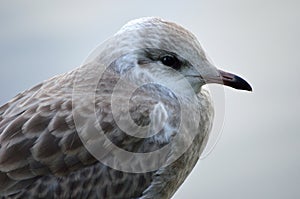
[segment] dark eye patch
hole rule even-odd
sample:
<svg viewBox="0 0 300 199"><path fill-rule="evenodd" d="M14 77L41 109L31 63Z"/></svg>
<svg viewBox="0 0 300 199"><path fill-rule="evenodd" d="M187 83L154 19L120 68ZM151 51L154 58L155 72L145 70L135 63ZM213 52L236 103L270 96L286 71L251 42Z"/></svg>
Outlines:
<svg viewBox="0 0 300 199"><path fill-rule="evenodd" d="M160 60L163 64L176 70L180 69L181 65L180 61L175 57L177 56L171 55L164 55L166 56L162 56L160 59Z"/></svg>
<svg viewBox="0 0 300 199"><path fill-rule="evenodd" d="M183 64L182 62L175 53L166 51L167 50L155 49L151 48L147 48L142 50L140 58L138 61L139 66L140 65L147 64L153 62L160 62L166 66L170 67L176 70L179 70Z"/></svg>

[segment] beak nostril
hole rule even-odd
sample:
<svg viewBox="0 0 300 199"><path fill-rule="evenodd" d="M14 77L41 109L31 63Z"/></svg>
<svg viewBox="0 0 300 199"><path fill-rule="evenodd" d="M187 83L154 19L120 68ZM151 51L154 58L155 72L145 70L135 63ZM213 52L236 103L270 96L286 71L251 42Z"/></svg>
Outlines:
<svg viewBox="0 0 300 199"><path fill-rule="evenodd" d="M223 76L223 79L226 80L233 81L235 79L233 77L225 76Z"/></svg>

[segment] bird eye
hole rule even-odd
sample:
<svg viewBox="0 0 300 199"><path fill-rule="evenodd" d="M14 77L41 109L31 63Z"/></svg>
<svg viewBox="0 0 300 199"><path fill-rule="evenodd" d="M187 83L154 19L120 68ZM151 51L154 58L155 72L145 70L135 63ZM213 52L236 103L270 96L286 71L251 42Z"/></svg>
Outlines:
<svg viewBox="0 0 300 199"><path fill-rule="evenodd" d="M174 56L170 55L165 55L167 56L163 56L161 59L161 62L165 65L171 67L176 70L180 68L180 64L178 59Z"/></svg>

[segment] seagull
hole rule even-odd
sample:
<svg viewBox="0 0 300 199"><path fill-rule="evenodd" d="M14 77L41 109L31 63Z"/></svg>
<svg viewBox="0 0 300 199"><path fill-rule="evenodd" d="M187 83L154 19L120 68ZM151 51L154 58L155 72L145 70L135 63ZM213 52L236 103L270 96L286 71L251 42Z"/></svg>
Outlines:
<svg viewBox="0 0 300 199"><path fill-rule="evenodd" d="M19 94L0 108L0 198L98 198L119 199L136 198L142 199L159 198L171 198L193 169L206 145L212 125L214 113L213 104L209 92L203 85L214 83L225 85L239 90L252 91L251 86L241 77L218 69L208 61L207 57L195 36L189 31L177 24L157 17L147 17L129 21L115 34L98 47L92 55L79 67L67 73L53 77Z"/></svg>

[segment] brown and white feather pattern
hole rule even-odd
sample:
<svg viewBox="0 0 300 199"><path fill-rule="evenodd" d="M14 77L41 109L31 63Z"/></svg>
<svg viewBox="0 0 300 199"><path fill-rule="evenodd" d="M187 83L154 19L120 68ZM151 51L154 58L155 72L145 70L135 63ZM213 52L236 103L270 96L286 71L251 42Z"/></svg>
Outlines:
<svg viewBox="0 0 300 199"><path fill-rule="evenodd" d="M199 157L207 138L211 126L210 122L213 114L211 104L205 93L200 92L195 102L199 108L200 119L198 132L192 144L182 156L170 165L151 172L141 173L129 173L116 170L102 164L87 151L81 141L76 130L72 114L72 110L79 108L72 105L72 93L75 75L81 74L83 88L91 72L88 64L70 72L50 79L18 95L0 108L0 198L121 198L170 198L192 170ZM156 85L149 85L135 92L130 107L132 119L141 125L149 125L151 112L158 103L162 103L168 112L168 129L164 128L154 137L143 139L130 136L120 130L116 124L112 116L109 97L120 74L108 70L103 76L97 87L96 101L97 113L101 126L110 140L119 147L132 152L146 152L153 151L171 142L173 133L168 132L172 128L176 134L179 125L175 122L178 117L178 100L175 96Z"/></svg>

